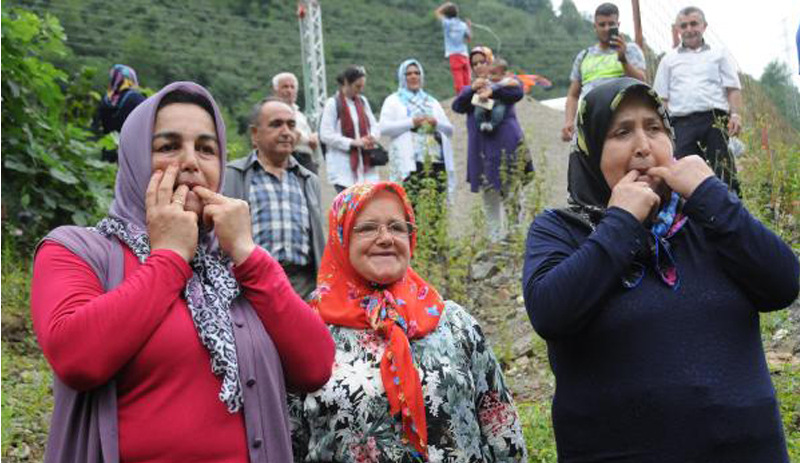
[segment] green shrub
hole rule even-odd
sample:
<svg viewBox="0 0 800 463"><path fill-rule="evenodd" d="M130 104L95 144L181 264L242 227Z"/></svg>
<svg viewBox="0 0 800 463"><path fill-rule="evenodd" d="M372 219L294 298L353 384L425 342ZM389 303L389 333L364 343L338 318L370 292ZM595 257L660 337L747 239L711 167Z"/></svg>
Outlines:
<svg viewBox="0 0 800 463"><path fill-rule="evenodd" d="M740 160L743 199L749 211L779 235L796 250L800 250L800 226L797 221L800 207L800 145L775 142L767 149L762 147L760 137L753 133L748 133L743 136L748 151Z"/></svg>
<svg viewBox="0 0 800 463"><path fill-rule="evenodd" d="M790 461L796 462L800 462L800 365L784 364L779 367L773 372L772 377L780 407L787 442Z"/></svg>
<svg viewBox="0 0 800 463"><path fill-rule="evenodd" d="M88 129L95 106L87 101L93 70L83 68L76 75L69 75L52 64L55 59L65 59L69 54L63 30L57 19L49 14L42 17L28 11L4 6L2 10L2 88L3 100L2 123L2 191L4 198L4 231L24 236L29 244L47 230L64 223L84 225L92 223L109 207L115 167L100 160L100 144L93 139Z"/></svg>
<svg viewBox="0 0 800 463"><path fill-rule="evenodd" d="M552 424L550 404L549 400L544 401L527 403L518 405L520 416L522 422L523 432L529 456L529 462L544 463L557 463L557 456Z"/></svg>
<svg viewBox="0 0 800 463"><path fill-rule="evenodd" d="M424 175L419 179L405 186L409 189L409 197L414 205L418 229L417 244L414 255L413 268L424 278L440 291L443 297L464 304L467 300L466 289L469 277L469 266L476 251L477 240L474 233L466 233L460 237L450 231L449 210L452 206L448 203L447 190L441 186L447 185L447 177L444 171L437 176L431 175L432 169L429 159L424 166Z"/></svg>

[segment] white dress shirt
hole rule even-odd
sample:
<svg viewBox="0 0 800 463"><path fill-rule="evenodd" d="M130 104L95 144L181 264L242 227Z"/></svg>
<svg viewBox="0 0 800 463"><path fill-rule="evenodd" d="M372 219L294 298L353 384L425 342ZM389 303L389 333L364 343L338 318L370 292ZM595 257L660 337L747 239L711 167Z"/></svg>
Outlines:
<svg viewBox="0 0 800 463"><path fill-rule="evenodd" d="M696 49L691 49L681 45L666 54L659 65L653 87L660 96L668 101L669 112L674 116L684 116L697 112L703 112L715 109L729 111L727 95L728 89L740 89L741 87L736 68L731 57L725 49L720 47L711 47L706 43Z"/></svg>
<svg viewBox="0 0 800 463"><path fill-rule="evenodd" d="M326 145L326 156L327 176L330 184L348 187L356 183L365 182L376 182L380 180L377 168L371 167L365 173L362 156L359 156L357 169L355 173L350 168L350 147L353 139L342 135L341 124L337 111L336 96L328 99L324 108L320 126L320 141ZM366 98L359 96L362 100L370 126L370 134L377 140L380 135L378 124ZM347 109L354 124L355 134L359 134L359 123L354 101L346 97Z"/></svg>

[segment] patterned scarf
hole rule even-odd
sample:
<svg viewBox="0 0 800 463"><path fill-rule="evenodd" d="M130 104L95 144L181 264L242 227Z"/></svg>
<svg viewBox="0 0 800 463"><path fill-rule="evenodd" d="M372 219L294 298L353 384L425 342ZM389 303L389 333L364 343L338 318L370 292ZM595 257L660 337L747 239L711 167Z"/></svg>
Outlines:
<svg viewBox="0 0 800 463"><path fill-rule="evenodd" d="M212 373L223 378L219 397L231 413L237 412L243 406L243 398L231 318L229 311L232 302L240 294L240 288L230 269L231 263L227 256L221 256L217 251L207 252L206 247L200 244L190 265L194 271L184 290L184 295L200 340L210 353ZM96 229L99 233L107 237L115 236L132 250L142 264L150 254L150 243L148 234L134 225L112 217L107 217L97 224ZM210 236L204 235L204 241L208 241Z"/></svg>
<svg viewBox="0 0 800 463"><path fill-rule="evenodd" d="M366 280L357 273L350 263L348 253L353 225L360 210L380 191L387 190L396 193L402 201L408 220L414 223L413 210L402 187L391 181L372 184L357 184L343 191L335 198L329 214L329 235L318 278L318 287L311 303L327 323L346 327L375 330L386 342L386 349L380 365L381 377L390 406L390 415L400 414L404 436L422 456L427 457L427 425L420 377L413 360L409 340L422 338L436 329L445 303L438 292L410 268L400 280L387 285L377 285ZM411 236L410 247L412 254L416 241L416 233Z"/></svg>
<svg viewBox="0 0 800 463"><path fill-rule="evenodd" d="M424 71L418 60L410 59L403 62L398 69L398 78L399 86L397 94L400 100L407 108L408 117L433 116L433 98L422 89L424 82ZM443 158L441 142L436 137L437 133L436 129L427 123L412 132L415 159L420 160L431 159L432 162L443 162ZM420 71L420 88L416 91L408 90L406 72L409 65L415 65Z"/></svg>
<svg viewBox="0 0 800 463"><path fill-rule="evenodd" d="M654 90L640 81L630 78L620 78L599 86L589 92L581 102L577 116L577 149L570 154L568 177L569 207L555 211L565 220L593 230L605 215L611 191L600 168L600 160L604 143L613 118L614 113L628 92L640 92L653 101L655 109L674 141L674 134L666 108ZM640 284L645 272L646 265L652 265L662 281L676 290L679 286L679 276L669 241L682 227L688 219L680 213L683 203L678 194L672 193L669 203L663 205L651 229L649 246L638 254L622 279L623 287L634 288Z"/></svg>
<svg viewBox="0 0 800 463"><path fill-rule="evenodd" d="M366 136L370 134L370 125L361 95L358 95L353 99L357 115L359 127L359 135L355 134L355 126L350 114L347 103L347 99L342 91L339 91L336 96L337 100L337 107L339 111L338 117L341 125L342 135L352 139L357 139ZM359 155L362 151L355 147L351 147L349 151L351 171L356 174L358 167L358 161ZM370 158L362 153L362 160L365 172L370 166Z"/></svg>
<svg viewBox="0 0 800 463"><path fill-rule="evenodd" d="M109 70L109 82L108 89L104 98L111 107L116 107L125 91L129 89L138 87L138 79L135 70L128 66L120 64L116 64Z"/></svg>
<svg viewBox="0 0 800 463"><path fill-rule="evenodd" d="M649 257L652 265L662 282L676 290L680 287L680 281L678 271L671 249L669 239L677 233L685 223L688 218L677 211L681 203L679 194L673 192L669 203L661 209L655 221L650 230L651 239L649 252L643 256L637 256L623 279L623 286L629 289L635 288L641 283L646 271L645 263Z"/></svg>

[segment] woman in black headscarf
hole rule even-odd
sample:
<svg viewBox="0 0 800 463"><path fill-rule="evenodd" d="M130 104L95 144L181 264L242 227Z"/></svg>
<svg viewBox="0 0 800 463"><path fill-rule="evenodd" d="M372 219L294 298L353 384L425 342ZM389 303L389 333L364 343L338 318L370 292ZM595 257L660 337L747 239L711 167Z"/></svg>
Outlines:
<svg viewBox="0 0 800 463"><path fill-rule="evenodd" d="M528 238L523 279L526 307L535 330L547 340L550 362L557 381L552 414L560 461L707 461L788 462L778 407L760 340L759 312L785 308L798 294L798 262L790 248L752 216L698 155L673 159L673 137L667 113L658 96L645 84L626 77L595 88L583 101L578 118L578 150L571 154L569 180L570 208L543 212L532 224Z"/></svg>

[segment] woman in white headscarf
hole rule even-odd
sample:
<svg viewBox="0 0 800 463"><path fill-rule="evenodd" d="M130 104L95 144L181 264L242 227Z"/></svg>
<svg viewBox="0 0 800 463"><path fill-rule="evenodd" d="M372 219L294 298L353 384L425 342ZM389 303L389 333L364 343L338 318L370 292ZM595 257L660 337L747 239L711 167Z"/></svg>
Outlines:
<svg viewBox="0 0 800 463"><path fill-rule="evenodd" d="M380 133L391 138L391 146L389 151L390 178L394 181L403 182L414 203L420 180L429 176L439 180L446 177L446 183L440 183L440 191L447 189L448 197L452 197L455 187L455 168L450 138L453 132L453 127L438 101L423 90L424 80L424 72L420 63L414 59L403 61L398 70L399 90L388 96L383 104L380 116ZM426 162L430 164L430 170L425 173Z"/></svg>

